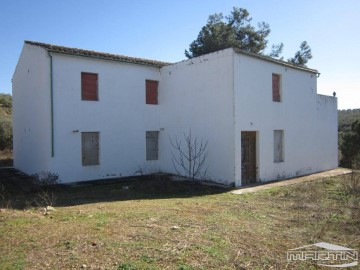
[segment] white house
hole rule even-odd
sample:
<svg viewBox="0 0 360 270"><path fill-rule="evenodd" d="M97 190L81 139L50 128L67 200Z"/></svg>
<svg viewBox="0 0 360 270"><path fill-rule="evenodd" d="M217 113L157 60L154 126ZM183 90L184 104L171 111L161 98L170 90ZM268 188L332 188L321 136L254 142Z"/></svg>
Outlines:
<svg viewBox="0 0 360 270"><path fill-rule="evenodd" d="M28 174L46 171L58 173L62 182L131 176L141 171L145 174L161 172L176 173L172 160L173 147L169 139L181 138L191 130L192 136L207 142L206 178L218 182L240 186L245 184L293 177L336 168L338 164L337 141L337 98L318 95L316 81L319 74L316 70L292 65L285 62L262 56L247 53L230 48L174 64L26 41L13 76L13 107L14 167Z"/></svg>

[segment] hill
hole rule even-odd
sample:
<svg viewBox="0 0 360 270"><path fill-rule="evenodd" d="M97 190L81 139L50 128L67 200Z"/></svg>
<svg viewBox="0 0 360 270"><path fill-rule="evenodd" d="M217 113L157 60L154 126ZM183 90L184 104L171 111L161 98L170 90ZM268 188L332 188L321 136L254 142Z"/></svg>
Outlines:
<svg viewBox="0 0 360 270"><path fill-rule="evenodd" d="M339 110L338 113L338 128L339 132L345 132L350 131L351 127L351 124L357 120L360 119L360 109L350 109L346 110Z"/></svg>

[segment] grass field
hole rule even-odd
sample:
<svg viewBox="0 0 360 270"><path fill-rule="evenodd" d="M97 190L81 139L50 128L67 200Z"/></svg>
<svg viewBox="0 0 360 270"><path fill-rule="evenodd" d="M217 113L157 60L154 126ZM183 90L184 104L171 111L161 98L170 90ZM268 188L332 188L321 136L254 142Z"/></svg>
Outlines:
<svg viewBox="0 0 360 270"><path fill-rule="evenodd" d="M193 269L321 269L317 266L304 263L290 263L286 261L286 250L319 242L327 242L360 250L360 226L359 193L351 195L343 190L345 177L335 177L298 185L272 189L256 193L240 195L230 194L227 189L183 182L171 182L162 179L122 182L103 185L74 187L60 186L46 192L39 191L27 194L6 187L2 189L3 201L9 207L0 211L0 269L180 269L184 270ZM44 211L44 207L49 204L53 204L55 210Z"/></svg>

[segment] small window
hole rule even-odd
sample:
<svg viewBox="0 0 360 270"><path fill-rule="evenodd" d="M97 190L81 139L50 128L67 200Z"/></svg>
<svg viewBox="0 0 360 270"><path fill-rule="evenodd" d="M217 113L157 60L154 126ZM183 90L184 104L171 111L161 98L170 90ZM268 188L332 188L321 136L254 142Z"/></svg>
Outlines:
<svg viewBox="0 0 360 270"><path fill-rule="evenodd" d="M146 80L146 104L158 104L158 81L150 80Z"/></svg>
<svg viewBox="0 0 360 270"><path fill-rule="evenodd" d="M94 101L98 101L98 74L94 73L86 73L82 72L81 75L81 96L82 100Z"/></svg>
<svg viewBox="0 0 360 270"><path fill-rule="evenodd" d="M158 160L159 153L158 140L159 136L159 132L157 131L146 131L146 160Z"/></svg>
<svg viewBox="0 0 360 270"><path fill-rule="evenodd" d="M276 163L283 162L284 160L284 131L282 130L274 130L274 162Z"/></svg>
<svg viewBox="0 0 360 270"><path fill-rule="evenodd" d="M280 75L276 74L272 74L272 91L273 101L276 102L281 102L280 84Z"/></svg>
<svg viewBox="0 0 360 270"><path fill-rule="evenodd" d="M81 135L82 135L81 140L82 138L82 164L83 166L94 165L99 165L99 132L82 132Z"/></svg>

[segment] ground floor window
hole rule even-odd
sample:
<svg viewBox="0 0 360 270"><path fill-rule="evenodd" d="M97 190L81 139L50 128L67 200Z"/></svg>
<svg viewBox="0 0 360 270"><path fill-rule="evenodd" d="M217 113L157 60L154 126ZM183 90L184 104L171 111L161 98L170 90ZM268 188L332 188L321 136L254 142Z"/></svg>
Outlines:
<svg viewBox="0 0 360 270"><path fill-rule="evenodd" d="M99 132L83 132L81 133L82 151L82 164L83 166L94 165L99 165Z"/></svg>
<svg viewBox="0 0 360 270"><path fill-rule="evenodd" d="M158 160L159 158L159 146L158 142L159 138L159 132L157 131L146 131L146 160Z"/></svg>
<svg viewBox="0 0 360 270"><path fill-rule="evenodd" d="M276 163L283 162L284 160L284 131L282 130L274 130L274 162Z"/></svg>

